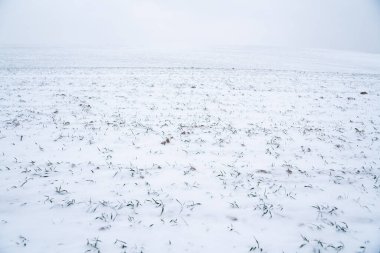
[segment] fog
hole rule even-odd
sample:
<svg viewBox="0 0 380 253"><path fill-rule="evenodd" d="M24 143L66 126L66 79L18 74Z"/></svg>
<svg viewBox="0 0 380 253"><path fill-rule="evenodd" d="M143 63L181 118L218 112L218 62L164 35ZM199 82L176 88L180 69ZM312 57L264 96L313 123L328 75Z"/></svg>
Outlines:
<svg viewBox="0 0 380 253"><path fill-rule="evenodd" d="M322 48L371 52L380 53L380 1L374 0L261 0L133 0L0 0L0 44L8 46L87 46L91 47L104 46L153 47L161 48L170 47L263 46L274 46L298 48Z"/></svg>

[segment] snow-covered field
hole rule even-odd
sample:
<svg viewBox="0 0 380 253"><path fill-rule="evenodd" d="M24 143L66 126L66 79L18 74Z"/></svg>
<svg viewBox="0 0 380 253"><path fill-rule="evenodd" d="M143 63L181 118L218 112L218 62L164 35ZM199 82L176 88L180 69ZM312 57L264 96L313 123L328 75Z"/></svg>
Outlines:
<svg viewBox="0 0 380 253"><path fill-rule="evenodd" d="M280 50L233 51L229 54L200 52L183 56L166 56L127 52L123 56L106 52L97 58L86 52L73 57L60 53L46 53L42 50L14 49L0 49L0 236L0 252L176 252L357 252L380 253L380 56L345 52L304 51L285 53Z"/></svg>

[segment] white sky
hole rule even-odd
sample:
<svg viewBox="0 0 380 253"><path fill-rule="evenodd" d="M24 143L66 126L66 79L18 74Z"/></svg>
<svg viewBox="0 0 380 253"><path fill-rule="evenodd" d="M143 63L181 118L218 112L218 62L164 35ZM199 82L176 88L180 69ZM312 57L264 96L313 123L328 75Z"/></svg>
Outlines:
<svg viewBox="0 0 380 253"><path fill-rule="evenodd" d="M214 46L270 46L327 48L374 52L380 53L380 0L0 0L0 45L73 46L119 46L142 47L191 47Z"/></svg>

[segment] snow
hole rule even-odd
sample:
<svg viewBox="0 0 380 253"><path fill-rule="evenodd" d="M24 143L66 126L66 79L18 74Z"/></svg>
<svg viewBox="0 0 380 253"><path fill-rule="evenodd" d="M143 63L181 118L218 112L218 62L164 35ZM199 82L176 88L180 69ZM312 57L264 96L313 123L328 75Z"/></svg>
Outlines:
<svg viewBox="0 0 380 253"><path fill-rule="evenodd" d="M232 50L228 49L169 53L138 50L49 50L25 48L1 48L0 53L0 218L0 252L308 252L380 252L380 55L350 52L314 50L285 50L266 48Z"/></svg>

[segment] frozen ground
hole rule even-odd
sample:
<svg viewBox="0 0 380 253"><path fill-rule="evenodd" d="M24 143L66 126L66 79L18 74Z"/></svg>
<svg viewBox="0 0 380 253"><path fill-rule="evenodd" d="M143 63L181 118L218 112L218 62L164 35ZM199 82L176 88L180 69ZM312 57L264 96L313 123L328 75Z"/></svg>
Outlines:
<svg viewBox="0 0 380 253"><path fill-rule="evenodd" d="M40 50L2 48L0 52L0 239L0 252L214 252L357 252L380 253L380 56L344 52L259 50L235 51L229 54L200 52L179 57L126 52L122 55L106 53L91 58L92 52L57 54Z"/></svg>

